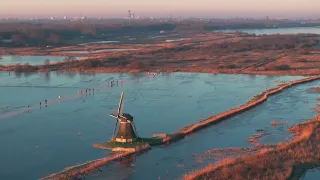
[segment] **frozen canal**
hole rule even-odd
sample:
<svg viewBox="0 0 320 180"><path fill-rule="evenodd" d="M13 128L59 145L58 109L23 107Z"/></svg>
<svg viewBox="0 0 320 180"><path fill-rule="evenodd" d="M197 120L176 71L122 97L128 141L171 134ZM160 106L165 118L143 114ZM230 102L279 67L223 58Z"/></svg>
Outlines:
<svg viewBox="0 0 320 180"><path fill-rule="evenodd" d="M106 156L108 151L93 148L92 144L105 141L112 137L115 120L108 115L112 109L116 109L121 91L126 91L124 110L134 116L139 136L150 136L154 133L171 133L186 125L196 122L210 115L224 111L244 103L255 95L284 81L294 80L302 77L290 77L238 75L223 75L180 73L151 76L145 79L141 74L134 76L127 74L84 74L64 73L16 74L5 72L0 72L0 106L8 106L8 110L1 110L0 117L0 142L3 146L0 150L0 179L36 179L61 170L66 167ZM299 86L289 91L292 93L282 93L276 96L265 104L249 112L219 124L198 134L166 148L155 148L151 151L138 157L134 167L124 168L115 164L109 167L111 171L103 171L100 177L113 176L117 173L123 174L128 173L129 179L140 179L144 177L153 179L168 173L168 179L178 177L185 172L195 168L195 164L190 163L191 167L177 168L177 162L182 163L180 158L186 158L186 162L192 162L191 153L199 153L215 147L220 148L238 146L247 146L246 138L254 133L254 128L262 128L270 124L270 121L279 118L292 121L303 120L313 115L302 112L289 110L288 104L293 101L297 103L311 97L303 92L306 86ZM47 107L39 108L39 102L56 99L59 95L69 100L55 101ZM95 94L86 96L77 96L77 92L86 88L96 88ZM113 79L124 80L123 84L111 88L104 85ZM280 108L287 109L286 113L277 114ZM276 135L268 141L272 142L274 138L283 138ZM25 110L27 105L33 108L29 111ZM296 97L299 91L302 97ZM142 174L148 169L148 174ZM6 116L9 112L13 115ZM170 168L170 172L166 172Z"/></svg>

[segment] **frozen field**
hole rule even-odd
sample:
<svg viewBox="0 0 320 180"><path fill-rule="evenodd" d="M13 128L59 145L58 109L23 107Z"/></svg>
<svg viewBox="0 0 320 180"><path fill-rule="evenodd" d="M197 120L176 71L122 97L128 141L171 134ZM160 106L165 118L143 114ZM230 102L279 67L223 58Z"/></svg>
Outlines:
<svg viewBox="0 0 320 180"><path fill-rule="evenodd" d="M150 136L154 133L169 133L174 132L184 126L198 121L210 115L218 113L240 105L264 90L275 86L284 81L297 79L302 77L292 77L236 75L223 75L180 73L143 77L142 73L135 76L127 74L85 74L63 73L19 74L0 72L0 106L9 106L7 110L1 110L0 117L0 142L3 146L0 150L0 179L36 179L61 170L66 167L102 157L108 155L108 151L93 148L92 144L106 141L111 138L114 126L116 121L108 115L112 109L116 110L121 91L125 91L124 111L133 115L140 136ZM245 139L254 134L254 128L263 128L269 125L271 121L277 119L296 122L313 117L308 107L299 105L303 100L314 99L303 90L313 84L301 85L273 97L265 104L248 112L212 127L198 134L166 148L156 148L137 158L137 162L130 169L119 167L115 164L107 167L113 172L105 171L98 178L128 172L129 179L140 179L144 177L156 178L168 173L169 179L178 177L186 171L200 166L193 163L192 153L202 153L207 149L240 146L250 146ZM283 131L271 130L275 132L273 136L264 138L267 143L284 138ZM182 158L186 158L185 162L190 162L190 167L178 168L171 168L167 166L175 167ZM95 88L95 93L82 96L76 93L87 88ZM123 84L110 88L105 84L112 80L123 80ZM50 102L47 108L43 105L45 98ZM59 95L63 97L60 102L56 99ZM38 106L42 101L42 109ZM27 104L31 107L27 112ZM149 171L151 166L157 166ZM165 171L170 168L170 173Z"/></svg>

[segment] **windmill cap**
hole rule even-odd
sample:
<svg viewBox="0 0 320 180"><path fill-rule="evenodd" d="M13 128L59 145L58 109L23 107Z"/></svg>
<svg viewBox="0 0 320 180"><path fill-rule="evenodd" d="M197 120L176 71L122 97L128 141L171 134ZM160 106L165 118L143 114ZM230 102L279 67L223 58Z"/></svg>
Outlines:
<svg viewBox="0 0 320 180"><path fill-rule="evenodd" d="M122 115L121 116L130 121L133 121L133 116L131 116L131 115L126 113L122 113Z"/></svg>

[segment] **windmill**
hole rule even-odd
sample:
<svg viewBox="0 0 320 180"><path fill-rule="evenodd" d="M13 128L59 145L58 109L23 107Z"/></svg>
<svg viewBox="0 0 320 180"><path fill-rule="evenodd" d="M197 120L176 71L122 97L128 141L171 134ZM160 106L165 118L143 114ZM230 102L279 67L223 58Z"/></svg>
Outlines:
<svg viewBox="0 0 320 180"><path fill-rule="evenodd" d="M122 113L123 105L124 92L122 92L120 99L119 105L117 113L110 113L110 116L116 118L116 124L113 135L112 140L112 141L124 143L130 143L135 141L139 139L138 135L137 135L135 126L133 122L133 118L130 114L124 113ZM116 135L115 135L117 129L119 130L118 131ZM119 128L118 128L117 127L119 123Z"/></svg>

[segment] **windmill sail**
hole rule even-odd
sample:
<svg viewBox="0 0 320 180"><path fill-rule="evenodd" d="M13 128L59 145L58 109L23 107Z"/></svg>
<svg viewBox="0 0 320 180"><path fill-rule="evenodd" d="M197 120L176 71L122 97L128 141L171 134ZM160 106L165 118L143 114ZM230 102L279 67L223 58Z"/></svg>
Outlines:
<svg viewBox="0 0 320 180"><path fill-rule="evenodd" d="M117 114L118 118L120 118L118 117L122 114L122 110L123 102L124 92L122 92L119 104L118 111L118 116Z"/></svg>
<svg viewBox="0 0 320 180"><path fill-rule="evenodd" d="M115 135L117 129L118 123L118 121L120 121L119 117L120 117L122 109L123 102L124 92L122 92L120 99L118 110L117 114L113 113L110 113L110 117L111 116L117 119L114 131L112 138L113 139Z"/></svg>
<svg viewBox="0 0 320 180"><path fill-rule="evenodd" d="M118 118L118 114L114 111L109 114L111 117Z"/></svg>
<svg viewBox="0 0 320 180"><path fill-rule="evenodd" d="M119 119L119 118L122 114L123 103L124 93L123 91L120 98L119 106L118 107L118 111L117 112L113 111L109 114L111 117L117 118L118 121Z"/></svg>

